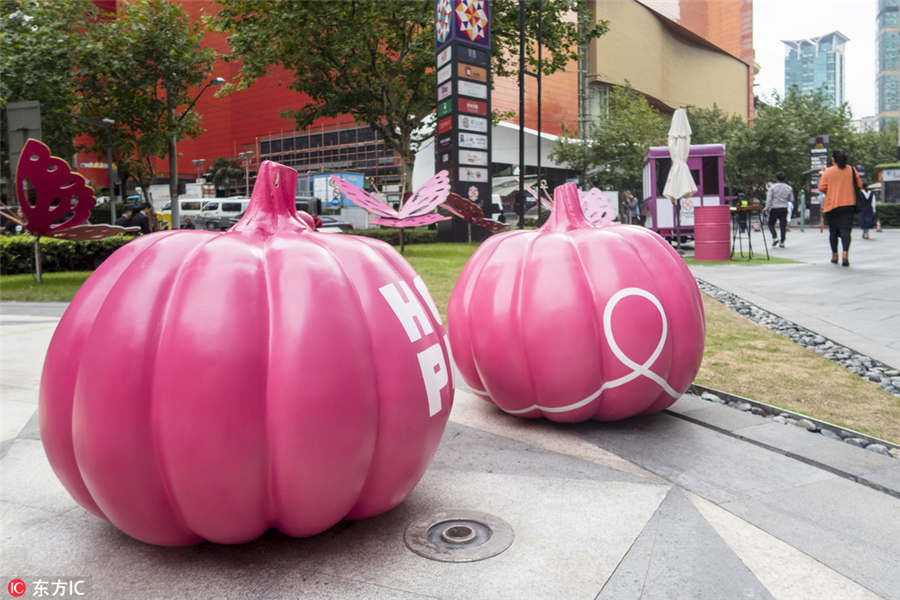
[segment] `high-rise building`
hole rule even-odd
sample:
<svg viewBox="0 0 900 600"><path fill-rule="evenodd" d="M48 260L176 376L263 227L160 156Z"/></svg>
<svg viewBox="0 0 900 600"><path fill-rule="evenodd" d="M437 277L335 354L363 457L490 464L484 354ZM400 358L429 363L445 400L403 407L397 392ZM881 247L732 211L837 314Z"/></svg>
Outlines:
<svg viewBox="0 0 900 600"><path fill-rule="evenodd" d="M836 106L844 103L845 76L844 53L846 42L850 40L837 30L822 36L801 40L783 41L786 47L784 68L785 72L785 92L795 87L805 94L822 89L829 95Z"/></svg>
<svg viewBox="0 0 900 600"><path fill-rule="evenodd" d="M878 124L879 130L884 128L887 123L898 120L900 105L900 30L898 20L898 0L878 0L876 51L876 100Z"/></svg>

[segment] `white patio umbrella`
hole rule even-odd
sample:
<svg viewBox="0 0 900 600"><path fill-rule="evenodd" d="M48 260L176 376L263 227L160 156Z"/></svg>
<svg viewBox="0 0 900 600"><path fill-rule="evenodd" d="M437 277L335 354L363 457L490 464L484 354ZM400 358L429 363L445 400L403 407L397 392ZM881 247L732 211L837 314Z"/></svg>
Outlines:
<svg viewBox="0 0 900 600"><path fill-rule="evenodd" d="M690 144L691 130L685 109L679 108L674 113L668 135L668 144L672 165L665 184L663 195L669 198L675 205L675 212L678 250L681 248L680 221L680 213L681 199L696 194L697 188L686 162L690 151Z"/></svg>

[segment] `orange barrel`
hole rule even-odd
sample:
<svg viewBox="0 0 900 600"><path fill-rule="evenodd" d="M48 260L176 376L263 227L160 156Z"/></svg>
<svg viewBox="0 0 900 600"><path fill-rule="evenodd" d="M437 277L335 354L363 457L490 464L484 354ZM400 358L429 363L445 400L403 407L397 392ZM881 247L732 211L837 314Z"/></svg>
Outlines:
<svg viewBox="0 0 900 600"><path fill-rule="evenodd" d="M731 222L730 209L729 205L719 205L715 206L704 206L694 207L694 229L695 261L729 261L731 252L730 243L730 228Z"/></svg>

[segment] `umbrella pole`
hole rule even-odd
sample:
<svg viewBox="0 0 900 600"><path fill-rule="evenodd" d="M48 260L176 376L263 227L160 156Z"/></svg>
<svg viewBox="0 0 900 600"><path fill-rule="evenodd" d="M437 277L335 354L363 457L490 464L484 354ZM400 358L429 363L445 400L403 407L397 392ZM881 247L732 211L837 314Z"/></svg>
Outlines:
<svg viewBox="0 0 900 600"><path fill-rule="evenodd" d="M676 213L675 218L676 216L677 247L677 251L681 254L682 253L681 242L680 214L680 207L681 199L679 198L676 202L676 208L675 206Z"/></svg>

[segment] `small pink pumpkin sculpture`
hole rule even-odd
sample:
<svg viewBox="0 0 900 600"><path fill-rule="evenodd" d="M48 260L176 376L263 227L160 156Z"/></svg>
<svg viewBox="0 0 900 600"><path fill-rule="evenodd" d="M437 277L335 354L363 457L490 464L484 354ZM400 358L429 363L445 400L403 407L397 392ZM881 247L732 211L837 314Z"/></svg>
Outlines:
<svg viewBox="0 0 900 600"><path fill-rule="evenodd" d="M543 416L554 421L615 420L668 408L687 388L700 368L706 325L699 290L684 261L660 236L642 227L612 224L596 228L585 219L574 183L557 188L551 216L540 230L502 233L489 238L469 259L452 293L448 310L448 327L454 358L465 381L476 393L511 414L532 418Z"/></svg>
<svg viewBox="0 0 900 600"><path fill-rule="evenodd" d="M47 353L40 392L40 429L50 463L68 491L81 505L139 540L160 545L185 545L205 540L232 544L254 539L272 526L293 537L319 533L345 518L357 519L381 513L400 503L421 478L439 442L452 406L451 361L439 315L420 277L390 245L362 237L315 233L297 215L294 207L295 171L275 163L263 162L246 216L227 232L173 231L141 237L114 253L83 285L60 322Z"/></svg>

